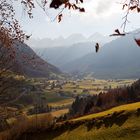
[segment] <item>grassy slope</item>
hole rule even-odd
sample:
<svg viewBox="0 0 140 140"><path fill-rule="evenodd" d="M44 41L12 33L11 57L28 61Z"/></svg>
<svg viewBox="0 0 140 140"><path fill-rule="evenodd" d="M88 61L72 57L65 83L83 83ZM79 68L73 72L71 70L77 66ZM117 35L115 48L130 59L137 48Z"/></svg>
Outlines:
<svg viewBox="0 0 140 140"><path fill-rule="evenodd" d="M48 103L49 106L56 107L60 107L66 105L64 106L69 105L71 105L73 103L74 99L73 99L69 98L71 99L66 99L56 102Z"/></svg>
<svg viewBox="0 0 140 140"><path fill-rule="evenodd" d="M89 115L88 115L74 119L73 120L73 121L84 120L90 119L103 116L110 114L116 111L122 111L123 110L128 111L137 110L135 109L140 108L140 102L135 103L129 104L128 104L115 107L111 109L101 112Z"/></svg>
<svg viewBox="0 0 140 140"><path fill-rule="evenodd" d="M85 125L81 125L81 126L71 131L69 131L69 130L63 133L57 137L54 137L54 138L51 136L45 138L45 137L42 139L43 138L38 139L38 140L71 140L139 140L140 138L140 116L139 118L135 117L131 117L133 118L129 118L121 127L117 125L114 124L112 127L109 127L107 128L103 126L102 127L98 129L99 128L94 127L89 131L88 131L86 126Z"/></svg>
<svg viewBox="0 0 140 140"><path fill-rule="evenodd" d="M124 105L110 109L110 110L95 114L89 115L72 120L72 122L85 121L80 126L72 128L67 125L65 125L64 129L59 129L59 127L58 126L58 130L51 132L47 133L45 132L33 134L32 136L29 136L29 139L32 140L36 139L37 140L139 140L140 138L140 114L138 117L137 113L137 109L140 108L140 102L136 103L130 104L127 105ZM112 114L114 112L119 112L122 110L126 110L121 115L127 114L126 117L127 116L128 118L121 123L122 124L114 122L110 125L106 126L103 122L98 128L98 125L93 125L93 123L91 128L87 126L87 123L94 118L96 118L96 123L98 122L102 122L101 116L105 118L108 114ZM134 115L128 115L129 113L131 113ZM119 120L120 119L116 120L119 121Z"/></svg>
<svg viewBox="0 0 140 140"><path fill-rule="evenodd" d="M28 118L29 119L35 118L36 116L41 119L41 118L46 116L46 115L50 114L54 117L58 117L67 113L68 113L68 109L61 109L61 110L50 112L52 113L45 113L34 115L29 115Z"/></svg>

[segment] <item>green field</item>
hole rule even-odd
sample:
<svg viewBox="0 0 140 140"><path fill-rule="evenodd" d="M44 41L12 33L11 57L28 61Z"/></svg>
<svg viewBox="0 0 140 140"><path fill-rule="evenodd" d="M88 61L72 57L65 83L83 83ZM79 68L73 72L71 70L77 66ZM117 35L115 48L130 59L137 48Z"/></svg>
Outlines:
<svg viewBox="0 0 140 140"><path fill-rule="evenodd" d="M65 106L69 106L73 103L74 99L70 99L72 98L68 99L61 100L57 102L52 102L48 103L49 106L56 107Z"/></svg>
<svg viewBox="0 0 140 140"><path fill-rule="evenodd" d="M70 92L74 93L74 90L75 92L76 90L75 94L76 93L80 94L85 92L83 92L84 89L88 90L88 93L91 94L97 94L102 91L106 91L111 88L111 89L119 87L128 86L132 84L135 80L131 79L114 80L98 80L100 79L92 80L87 80L83 79L85 80L73 81L71 81L63 86L63 87L62 91L69 92Z"/></svg>
<svg viewBox="0 0 140 140"><path fill-rule="evenodd" d="M97 94L103 91L105 92L109 89L111 88L112 89L119 87L128 86L132 84L135 80L131 79L113 80L101 80L97 79L95 80L91 80L83 79L85 80L70 81L66 81L68 82L63 85L62 84L62 89L57 88L51 89L47 86L45 88L44 92L43 97L45 97L48 103L52 105L56 105L61 106L65 104L65 105L67 104L71 105L74 100L74 97L73 99L72 95L87 94ZM63 92L64 94L64 96L62 96L58 95L59 92ZM52 81L53 80L49 81L52 82ZM87 91L84 91L85 90Z"/></svg>

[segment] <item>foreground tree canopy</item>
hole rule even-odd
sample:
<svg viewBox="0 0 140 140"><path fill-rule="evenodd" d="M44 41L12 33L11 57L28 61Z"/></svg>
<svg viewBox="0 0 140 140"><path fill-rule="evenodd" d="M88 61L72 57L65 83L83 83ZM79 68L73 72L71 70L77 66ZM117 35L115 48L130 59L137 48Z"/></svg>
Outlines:
<svg viewBox="0 0 140 140"><path fill-rule="evenodd" d="M22 42L26 39L29 39L30 36L26 35L22 30L20 24L19 26L19 22L15 17L15 10L13 4L14 1L15 3L15 0L1 0L0 3L0 42L6 46L8 47L11 46L11 45L14 40L18 40ZM58 14L56 19L57 19L59 23L62 19L63 15L63 11L64 9L71 10L77 10L80 12L86 12L84 8L79 5L85 2L84 0L16 0L22 4L21 8L25 7L24 8L27 13L29 17L29 18L33 18L33 9L36 8L36 4L38 4L45 12L46 8L47 7L52 8L55 10L60 8L62 9ZM130 11L135 11L139 13L140 11L140 5L139 0L123 0L125 1L121 3L122 5L122 9L125 10L126 10L126 14L123 19L124 19L123 24L123 28L125 32L125 27L128 21L128 16Z"/></svg>

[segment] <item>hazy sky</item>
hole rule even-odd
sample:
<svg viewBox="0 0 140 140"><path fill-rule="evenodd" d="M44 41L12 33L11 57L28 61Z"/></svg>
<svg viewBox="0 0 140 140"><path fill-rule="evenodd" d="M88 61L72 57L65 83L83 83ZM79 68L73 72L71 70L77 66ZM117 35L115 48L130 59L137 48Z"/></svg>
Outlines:
<svg viewBox="0 0 140 140"><path fill-rule="evenodd" d="M34 17L33 19L29 19L22 8L16 7L17 11L17 15L21 22L23 29L29 34L31 33L33 38L44 38L48 37L51 38L55 38L59 36L63 36L66 37L74 33L80 33L86 36L92 35L96 32L98 32L104 35L108 35L112 33L114 29L119 28L120 28L122 23L123 23L122 17L125 15L125 11L122 11L122 5L118 3L121 0L85 0L85 3L82 5L84 6L86 11L85 13L81 13L73 11L69 11L65 10L64 13L64 17L62 21L63 22L57 23L57 21L53 21L58 11L56 12L55 13L53 9L48 9L47 11L47 15L39 8L33 11ZM134 30L140 27L139 22L140 24L140 16L137 14L132 13L129 16L130 23L128 23L127 28L128 31Z"/></svg>

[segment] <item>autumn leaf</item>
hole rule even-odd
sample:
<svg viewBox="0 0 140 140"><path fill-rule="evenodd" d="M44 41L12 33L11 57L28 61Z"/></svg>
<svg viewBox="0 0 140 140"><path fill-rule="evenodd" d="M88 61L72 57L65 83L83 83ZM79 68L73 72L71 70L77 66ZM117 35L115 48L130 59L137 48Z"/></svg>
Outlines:
<svg viewBox="0 0 140 140"><path fill-rule="evenodd" d="M137 8L137 6L132 6L128 9L133 10Z"/></svg>
<svg viewBox="0 0 140 140"><path fill-rule="evenodd" d="M83 3L83 0L80 0L81 3Z"/></svg>
<svg viewBox="0 0 140 140"><path fill-rule="evenodd" d="M140 8L138 6L137 8L137 12L139 13L140 12Z"/></svg>
<svg viewBox="0 0 140 140"><path fill-rule="evenodd" d="M124 4L122 9L124 10L125 7L129 5L125 4Z"/></svg>
<svg viewBox="0 0 140 140"><path fill-rule="evenodd" d="M99 50L99 46L100 48L99 43L96 43L95 48L96 54Z"/></svg>
<svg viewBox="0 0 140 140"><path fill-rule="evenodd" d="M136 44L140 47L140 39L135 39Z"/></svg>
<svg viewBox="0 0 140 140"><path fill-rule="evenodd" d="M85 9L83 8L79 8L80 13L81 12L85 12Z"/></svg>
<svg viewBox="0 0 140 140"><path fill-rule="evenodd" d="M115 29L114 33L115 31L115 33L111 34L110 36L125 36L125 33L120 33L119 29Z"/></svg>
<svg viewBox="0 0 140 140"><path fill-rule="evenodd" d="M58 16L58 23L61 22L62 18L62 16L64 15L60 14Z"/></svg>

